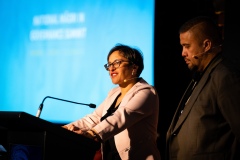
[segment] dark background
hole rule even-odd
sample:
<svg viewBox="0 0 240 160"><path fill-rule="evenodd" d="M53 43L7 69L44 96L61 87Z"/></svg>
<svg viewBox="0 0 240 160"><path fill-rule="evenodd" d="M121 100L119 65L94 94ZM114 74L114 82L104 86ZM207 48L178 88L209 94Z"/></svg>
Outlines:
<svg viewBox="0 0 240 160"><path fill-rule="evenodd" d="M155 17L154 62L154 73L155 77L154 82L156 88L159 94L160 101L159 124L159 133L158 146L163 160L165 157L165 140L166 132L169 126L174 113L180 99L187 86L190 81L191 77L190 73L181 55L181 47L179 41L178 29L184 22L196 16L210 16L214 18L222 31L222 35L224 40L223 49L225 56L229 57L240 69L240 55L237 49L238 44L240 44L239 35L239 25L237 25L239 19L239 15L237 8L237 0L184 0L166 1L164 2L156 0L155 3Z"/></svg>

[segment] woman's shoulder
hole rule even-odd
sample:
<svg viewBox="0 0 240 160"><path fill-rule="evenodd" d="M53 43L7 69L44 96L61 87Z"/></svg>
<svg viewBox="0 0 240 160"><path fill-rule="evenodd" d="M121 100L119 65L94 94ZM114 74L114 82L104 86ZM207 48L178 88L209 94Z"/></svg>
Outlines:
<svg viewBox="0 0 240 160"><path fill-rule="evenodd" d="M141 78L138 83L136 83L137 88L138 87L145 88L154 88L154 86L150 85L145 79Z"/></svg>
<svg viewBox="0 0 240 160"><path fill-rule="evenodd" d="M139 82L137 83L136 83L135 87L135 91L143 90L147 91L148 89L148 91L153 93L156 94L157 92L154 86L150 85L147 81L142 78L141 78Z"/></svg>
<svg viewBox="0 0 240 160"><path fill-rule="evenodd" d="M113 88L108 92L108 95L118 94L122 91L121 90L119 86L117 86Z"/></svg>

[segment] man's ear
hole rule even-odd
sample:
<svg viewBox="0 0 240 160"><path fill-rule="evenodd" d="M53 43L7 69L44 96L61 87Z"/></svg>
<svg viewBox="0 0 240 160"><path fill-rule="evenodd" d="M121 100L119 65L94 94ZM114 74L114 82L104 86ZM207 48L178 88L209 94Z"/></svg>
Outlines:
<svg viewBox="0 0 240 160"><path fill-rule="evenodd" d="M209 51L212 47L212 44L210 40L209 39L205 39L207 40L204 40L203 44L205 48L204 52L205 50L205 53Z"/></svg>

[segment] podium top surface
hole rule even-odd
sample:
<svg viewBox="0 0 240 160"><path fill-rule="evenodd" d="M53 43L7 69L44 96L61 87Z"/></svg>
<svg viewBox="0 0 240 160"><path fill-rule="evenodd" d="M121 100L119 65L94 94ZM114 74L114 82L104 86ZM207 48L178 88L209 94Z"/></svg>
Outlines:
<svg viewBox="0 0 240 160"><path fill-rule="evenodd" d="M38 118L25 112L6 111L0 111L0 126L5 127L12 130L35 130L37 131L49 129L51 130L53 127L55 130L56 126L57 128L61 128L61 127L40 118Z"/></svg>
<svg viewBox="0 0 240 160"><path fill-rule="evenodd" d="M97 149L100 147L100 143L96 142L93 140L83 136L67 130L58 125L34 116L29 114L25 112L5 111L0 111L0 129L2 129L12 131L22 131L41 132L50 132L62 137L70 139L76 141L83 142L90 147L94 147L92 148Z"/></svg>

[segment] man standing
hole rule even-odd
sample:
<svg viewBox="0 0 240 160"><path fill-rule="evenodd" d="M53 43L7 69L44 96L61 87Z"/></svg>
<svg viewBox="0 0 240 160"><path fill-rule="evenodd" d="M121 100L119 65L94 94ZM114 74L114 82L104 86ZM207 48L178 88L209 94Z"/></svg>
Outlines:
<svg viewBox="0 0 240 160"><path fill-rule="evenodd" d="M227 59L226 60L222 54L222 37L218 27L210 17L196 17L183 24L179 31L180 39L180 43L182 46L182 55L189 69L193 74L193 78L185 92L180 102L172 120L171 124L167 133L167 159L172 160L240 160L240 73Z"/></svg>

